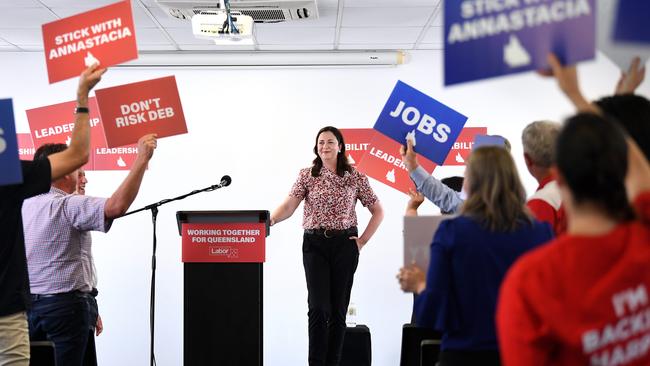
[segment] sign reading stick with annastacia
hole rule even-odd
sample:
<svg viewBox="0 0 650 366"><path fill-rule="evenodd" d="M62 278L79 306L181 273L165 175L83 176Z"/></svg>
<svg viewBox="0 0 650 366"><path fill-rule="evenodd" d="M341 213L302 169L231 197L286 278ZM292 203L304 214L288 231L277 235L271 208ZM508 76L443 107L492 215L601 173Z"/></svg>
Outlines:
<svg viewBox="0 0 650 366"><path fill-rule="evenodd" d="M137 58L137 49L131 5L129 1L122 1L117 3L42 25L43 40L49 81L51 83L78 76L86 67L98 62L103 68Z"/></svg>

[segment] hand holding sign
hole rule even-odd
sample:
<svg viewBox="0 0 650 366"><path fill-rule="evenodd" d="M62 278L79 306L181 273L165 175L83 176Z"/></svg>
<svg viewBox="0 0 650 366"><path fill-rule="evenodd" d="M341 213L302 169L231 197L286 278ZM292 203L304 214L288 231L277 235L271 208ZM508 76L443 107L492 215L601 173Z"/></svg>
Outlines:
<svg viewBox="0 0 650 366"><path fill-rule="evenodd" d="M80 77L79 82L77 93L77 101L79 102L79 106L86 107L88 106L88 95L90 91L100 81L102 76L108 69L103 68L99 68L99 64L93 64L84 70Z"/></svg>
<svg viewBox="0 0 650 366"><path fill-rule="evenodd" d="M412 139L407 139L407 146L405 147L402 145L400 148L400 154L409 172L410 172L416 169L418 165L417 156L414 150L413 143Z"/></svg>
<svg viewBox="0 0 650 366"><path fill-rule="evenodd" d="M155 150L157 146L157 134L148 134L141 137L138 142L138 159L144 160L144 162L148 162L152 157Z"/></svg>

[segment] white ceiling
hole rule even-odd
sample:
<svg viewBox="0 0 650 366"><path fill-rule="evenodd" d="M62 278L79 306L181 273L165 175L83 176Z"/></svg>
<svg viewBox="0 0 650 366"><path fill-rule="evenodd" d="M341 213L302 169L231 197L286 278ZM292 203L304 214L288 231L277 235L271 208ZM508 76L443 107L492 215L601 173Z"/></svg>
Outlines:
<svg viewBox="0 0 650 366"><path fill-rule="evenodd" d="M442 49L442 25L440 0L317 0L320 19L270 24L255 24L256 49L261 51L278 50L389 50ZM43 50L41 28L42 24L116 2L115 0L0 0L0 52L31 52ZM192 34L190 22L179 20L167 15L153 0L132 0L136 29L137 44L140 51L201 51L230 49L247 50L253 47L237 46L227 48L216 46L207 40L196 39Z"/></svg>

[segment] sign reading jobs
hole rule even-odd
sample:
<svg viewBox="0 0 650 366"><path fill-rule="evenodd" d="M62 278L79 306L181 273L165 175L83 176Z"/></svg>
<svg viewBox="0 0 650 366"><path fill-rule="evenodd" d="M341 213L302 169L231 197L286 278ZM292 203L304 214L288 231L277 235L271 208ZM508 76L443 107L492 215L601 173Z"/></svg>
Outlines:
<svg viewBox="0 0 650 366"><path fill-rule="evenodd" d="M182 262L265 262L265 223L214 223L210 224L184 223L182 227Z"/></svg>
<svg viewBox="0 0 650 366"><path fill-rule="evenodd" d="M44 46L49 82L52 83L78 76L86 67L98 61L101 67L106 67L137 58L137 47L130 1L120 1L120 2L53 22L44 24L42 28Z"/></svg>
<svg viewBox="0 0 650 366"><path fill-rule="evenodd" d="M18 150L17 139L15 131L15 124L13 112L12 99L0 99L0 170L3 172L0 175L0 186L4 185L21 183L23 179L21 166L18 155Z"/></svg>
<svg viewBox="0 0 650 366"><path fill-rule="evenodd" d="M388 99L373 128L402 145L406 145L406 139L412 139L415 151L435 163L442 165L458 136L461 132L467 120L467 117L447 106L401 81L398 81Z"/></svg>
<svg viewBox="0 0 650 366"><path fill-rule="evenodd" d="M187 133L187 128L177 87L175 76L161 78L97 90L95 94L97 99L106 137L107 146L111 148L134 143L145 134L156 133L159 137L164 137Z"/></svg>

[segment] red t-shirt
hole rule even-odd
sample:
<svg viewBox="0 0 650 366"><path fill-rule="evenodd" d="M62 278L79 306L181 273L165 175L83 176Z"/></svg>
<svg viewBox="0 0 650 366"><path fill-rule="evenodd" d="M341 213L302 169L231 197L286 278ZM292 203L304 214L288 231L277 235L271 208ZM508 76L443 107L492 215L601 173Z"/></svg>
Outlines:
<svg viewBox="0 0 650 366"><path fill-rule="evenodd" d="M650 192L644 192L635 203L640 220L621 224L605 235L593 237L566 235L523 256L511 269L502 285L497 312L497 329L503 365L650 365Z"/></svg>
<svg viewBox="0 0 650 366"><path fill-rule="evenodd" d="M530 197L527 202L527 206L531 211L536 219L540 221L547 222L552 226L553 230L557 236L566 232L566 220L561 202L560 191L556 181L550 176L541 181L536 193Z"/></svg>

